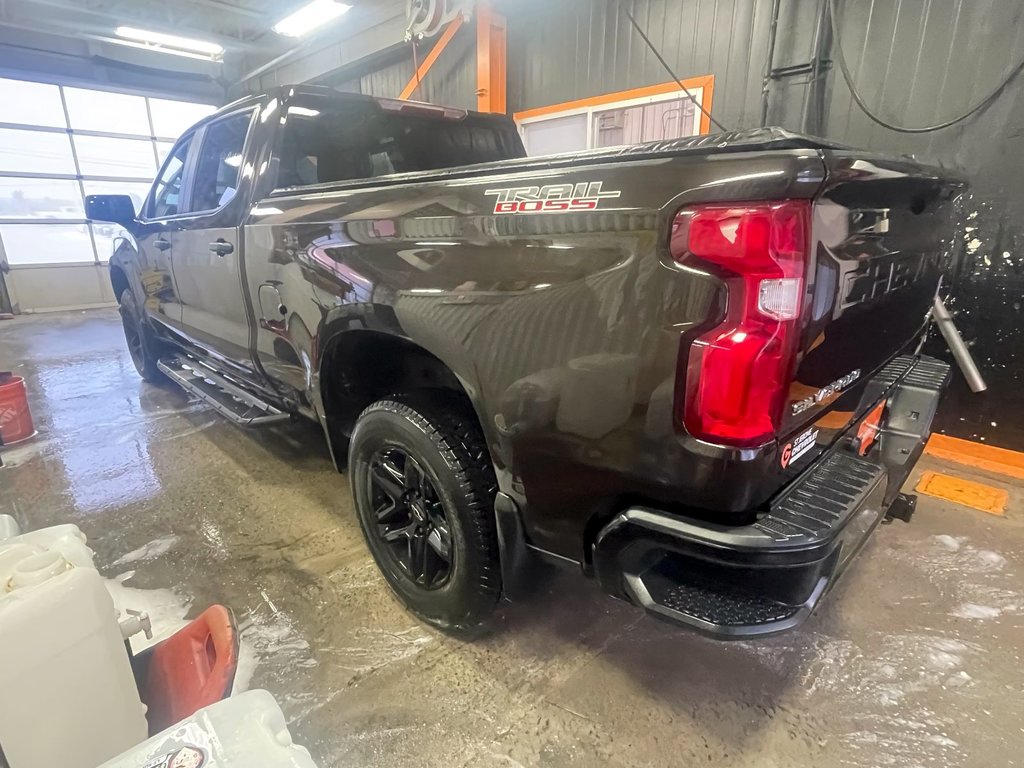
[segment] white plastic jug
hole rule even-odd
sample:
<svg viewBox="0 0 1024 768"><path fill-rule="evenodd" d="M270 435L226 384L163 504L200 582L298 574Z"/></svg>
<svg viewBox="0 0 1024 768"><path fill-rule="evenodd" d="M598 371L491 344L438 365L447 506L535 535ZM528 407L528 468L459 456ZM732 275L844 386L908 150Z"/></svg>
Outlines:
<svg viewBox="0 0 1024 768"><path fill-rule="evenodd" d="M87 545L87 538L75 524L62 524L24 533L0 541L0 552L8 547L20 544L58 552L69 562L76 567L94 568L93 553Z"/></svg>
<svg viewBox="0 0 1024 768"><path fill-rule="evenodd" d="M75 536L52 548L43 546L47 537L32 539L29 533L0 545L0 743L10 768L92 768L144 740L148 734L147 724L120 630L116 610L102 578L92 567L76 567L73 560L82 562L89 548Z"/></svg>
<svg viewBox="0 0 1024 768"><path fill-rule="evenodd" d="M99 768L248 768L317 768L306 749L293 743L282 712L271 694L263 690L252 690L202 709L192 716L104 764Z"/></svg>
<svg viewBox="0 0 1024 768"><path fill-rule="evenodd" d="M6 514L0 514L0 543L5 541L20 534L20 527L13 516Z"/></svg>

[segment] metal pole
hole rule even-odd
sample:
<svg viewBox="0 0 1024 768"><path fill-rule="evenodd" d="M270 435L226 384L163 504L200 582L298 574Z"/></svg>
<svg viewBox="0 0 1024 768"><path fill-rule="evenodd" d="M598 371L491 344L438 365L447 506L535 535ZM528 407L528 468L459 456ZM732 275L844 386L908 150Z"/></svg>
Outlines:
<svg viewBox="0 0 1024 768"><path fill-rule="evenodd" d="M819 11L811 61L811 72L805 93L801 129L803 133L814 135L823 135L822 125L824 121L825 91L823 79L823 59L827 56L832 44L832 29L830 21L830 5L823 0L819 7Z"/></svg>
<svg viewBox="0 0 1024 768"><path fill-rule="evenodd" d="M776 41L778 20L780 11L781 0L773 0L768 38L766 59L763 77L761 100L761 118L760 123L761 127L766 127L769 102L769 87L771 79Z"/></svg>
<svg viewBox="0 0 1024 768"><path fill-rule="evenodd" d="M984 391L988 388L967 347L959 333L950 314L941 298L936 294L933 303L932 315L952 354L963 374L971 390L976 393Z"/></svg>

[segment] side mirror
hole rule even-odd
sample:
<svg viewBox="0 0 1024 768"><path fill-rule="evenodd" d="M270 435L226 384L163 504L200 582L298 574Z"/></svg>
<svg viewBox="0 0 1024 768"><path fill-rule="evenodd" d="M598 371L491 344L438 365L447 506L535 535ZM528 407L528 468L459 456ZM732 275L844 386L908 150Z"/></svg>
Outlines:
<svg viewBox="0 0 1024 768"><path fill-rule="evenodd" d="M133 201L129 195L87 195L86 200L86 217L91 220L109 222L114 223L129 229L137 220Z"/></svg>

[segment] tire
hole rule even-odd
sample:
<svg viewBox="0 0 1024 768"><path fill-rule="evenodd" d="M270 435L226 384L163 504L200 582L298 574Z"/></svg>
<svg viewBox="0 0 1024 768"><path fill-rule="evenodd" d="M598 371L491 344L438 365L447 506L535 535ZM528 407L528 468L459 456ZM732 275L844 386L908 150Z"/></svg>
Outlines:
<svg viewBox="0 0 1024 768"><path fill-rule="evenodd" d="M119 298L119 310L129 352L136 370L145 382L158 382L164 380L164 375L156 365L163 347L146 321L130 289L125 289Z"/></svg>
<svg viewBox="0 0 1024 768"><path fill-rule="evenodd" d="M493 507L497 486L486 445L471 409L455 397L439 392L420 392L378 401L363 410L354 429L349 450L349 470L357 514L370 552L392 590L410 611L424 621L447 632L463 636L476 633L493 612L502 591L495 516Z"/></svg>

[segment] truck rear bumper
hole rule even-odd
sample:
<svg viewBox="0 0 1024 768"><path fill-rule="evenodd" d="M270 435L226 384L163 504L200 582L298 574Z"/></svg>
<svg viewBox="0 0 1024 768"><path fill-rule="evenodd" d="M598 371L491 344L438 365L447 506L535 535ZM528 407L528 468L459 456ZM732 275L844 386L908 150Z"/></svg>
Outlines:
<svg viewBox="0 0 1024 768"><path fill-rule="evenodd" d="M902 359L902 375L894 382L886 380L887 422L873 451L863 458L852 449L850 436L843 437L769 506L768 510L751 525L736 527L719 526L644 507L632 507L619 514L598 533L593 550L594 571L606 591L637 604L658 617L722 639L771 635L797 626L809 616L885 516L922 452L941 393L949 379L949 365L929 357L911 361Z"/></svg>

